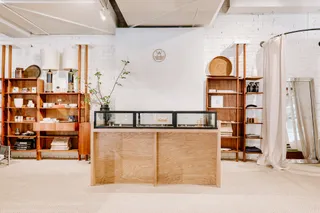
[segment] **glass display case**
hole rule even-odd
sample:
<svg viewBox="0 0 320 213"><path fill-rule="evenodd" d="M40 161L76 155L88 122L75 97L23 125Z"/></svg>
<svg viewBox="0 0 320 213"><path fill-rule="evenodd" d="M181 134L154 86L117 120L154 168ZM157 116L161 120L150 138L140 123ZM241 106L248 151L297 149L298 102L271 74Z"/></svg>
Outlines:
<svg viewBox="0 0 320 213"><path fill-rule="evenodd" d="M205 112L207 111L200 112L196 112L191 111L187 112L176 112L176 127L179 128L217 128L216 112Z"/></svg>
<svg viewBox="0 0 320 213"><path fill-rule="evenodd" d="M163 111L161 112L136 112L136 127L145 128L151 128L164 127L173 128L174 126L174 121L173 116L175 115L171 112L167 112Z"/></svg>
<svg viewBox="0 0 320 213"><path fill-rule="evenodd" d="M216 112L198 111L94 111L94 128L171 128L188 129L192 128L197 129L217 129L217 117Z"/></svg>
<svg viewBox="0 0 320 213"><path fill-rule="evenodd" d="M133 112L119 111L96 111L94 114L94 128L131 128L135 127L134 116Z"/></svg>

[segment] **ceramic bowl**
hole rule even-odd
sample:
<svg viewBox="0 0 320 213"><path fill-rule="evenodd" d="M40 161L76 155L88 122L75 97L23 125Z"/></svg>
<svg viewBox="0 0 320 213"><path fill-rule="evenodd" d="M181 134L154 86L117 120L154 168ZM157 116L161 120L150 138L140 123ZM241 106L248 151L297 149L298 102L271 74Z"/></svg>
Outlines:
<svg viewBox="0 0 320 213"><path fill-rule="evenodd" d="M15 98L14 100L14 104L16 108L22 108L23 104L23 98Z"/></svg>

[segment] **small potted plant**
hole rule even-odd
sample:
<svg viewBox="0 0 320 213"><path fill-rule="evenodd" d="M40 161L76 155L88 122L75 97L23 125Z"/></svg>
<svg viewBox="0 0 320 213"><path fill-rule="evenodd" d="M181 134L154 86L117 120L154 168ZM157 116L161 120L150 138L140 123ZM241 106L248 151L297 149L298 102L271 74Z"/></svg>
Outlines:
<svg viewBox="0 0 320 213"><path fill-rule="evenodd" d="M97 82L96 87L92 87L92 83L89 83L85 86L87 86L89 90L90 95L91 96L86 98L86 101L90 103L90 104L95 103L100 105L100 110L103 111L109 111L110 109L110 104L112 95L116 87L117 86L121 86L123 85L119 82L123 79L126 79L130 72L126 70L127 67L130 62L126 60L122 60L123 66L122 70L121 71L117 77L109 94L105 95L103 94L101 90L102 80L102 76L103 76L101 72L97 71L94 75L96 78Z"/></svg>

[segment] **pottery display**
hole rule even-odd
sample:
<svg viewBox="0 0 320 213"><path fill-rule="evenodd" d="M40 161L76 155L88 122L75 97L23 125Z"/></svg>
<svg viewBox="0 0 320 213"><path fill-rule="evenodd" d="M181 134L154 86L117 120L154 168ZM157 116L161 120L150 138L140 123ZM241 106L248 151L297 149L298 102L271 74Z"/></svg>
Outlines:
<svg viewBox="0 0 320 213"><path fill-rule="evenodd" d="M23 104L23 98L15 98L14 100L14 104L16 108L22 108Z"/></svg>

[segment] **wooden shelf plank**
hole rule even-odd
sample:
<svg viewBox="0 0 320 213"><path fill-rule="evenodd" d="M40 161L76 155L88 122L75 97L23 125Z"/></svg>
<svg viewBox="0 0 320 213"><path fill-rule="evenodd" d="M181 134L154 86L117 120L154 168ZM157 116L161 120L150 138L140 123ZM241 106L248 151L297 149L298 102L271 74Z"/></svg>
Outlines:
<svg viewBox="0 0 320 213"><path fill-rule="evenodd" d="M15 107L5 107L8 109L37 109L36 107L30 108L32 107L23 107L19 108Z"/></svg>
<svg viewBox="0 0 320 213"><path fill-rule="evenodd" d="M259 140L264 138L261 137L246 137L246 139L255 140Z"/></svg>
<svg viewBox="0 0 320 213"><path fill-rule="evenodd" d="M256 95L263 94L263 92L247 92L244 94L249 95Z"/></svg>
<svg viewBox="0 0 320 213"><path fill-rule="evenodd" d="M37 95L37 93L28 93L24 92L26 93L20 92L16 93L12 92L10 93L5 93L8 95Z"/></svg>
<svg viewBox="0 0 320 213"><path fill-rule="evenodd" d="M262 154L262 152L254 152L246 151L247 154Z"/></svg>
<svg viewBox="0 0 320 213"><path fill-rule="evenodd" d="M21 122L9 121L5 121L5 123L18 124L32 124L36 122L34 121L25 121Z"/></svg>
<svg viewBox="0 0 320 213"><path fill-rule="evenodd" d="M23 81L35 81L39 79L37 78L7 78L4 80L8 80Z"/></svg>
<svg viewBox="0 0 320 213"><path fill-rule="evenodd" d="M221 121L222 124L242 124L243 122L227 121Z"/></svg>
<svg viewBox="0 0 320 213"><path fill-rule="evenodd" d="M221 139L233 139L242 138L242 136L221 136Z"/></svg>
<svg viewBox="0 0 320 213"><path fill-rule="evenodd" d="M221 150L222 153L238 153L238 151L236 150Z"/></svg>
<svg viewBox="0 0 320 213"><path fill-rule="evenodd" d="M242 109L242 107L208 107L208 109L220 109L229 110L233 110Z"/></svg>
<svg viewBox="0 0 320 213"><path fill-rule="evenodd" d="M263 107L250 107L245 109L252 110L256 110L263 109Z"/></svg>
<svg viewBox="0 0 320 213"><path fill-rule="evenodd" d="M50 92L47 93L43 92L45 93L40 93L40 95L78 95L83 93L75 93L77 92L73 93L61 92L57 93L53 92L54 93L48 93Z"/></svg>
<svg viewBox="0 0 320 213"><path fill-rule="evenodd" d="M207 78L211 80L235 80L240 79L238 80L243 80L243 78L239 77L238 78L234 76L215 76L207 75Z"/></svg>
<svg viewBox="0 0 320 213"><path fill-rule="evenodd" d="M24 152L36 152L36 149L26 150L16 150L12 149L11 152L21 152L19 153Z"/></svg>
<svg viewBox="0 0 320 213"><path fill-rule="evenodd" d="M40 138L47 138L62 137L67 137L74 138L78 138L78 136L76 135L48 135L44 136L40 136Z"/></svg>
<svg viewBox="0 0 320 213"><path fill-rule="evenodd" d="M39 152L78 152L78 149L64 150L56 150L44 149L40 149Z"/></svg>
<svg viewBox="0 0 320 213"><path fill-rule="evenodd" d="M240 95L243 95L243 93L228 92L210 92L207 94L212 95L238 95L236 94Z"/></svg>
<svg viewBox="0 0 320 213"><path fill-rule="evenodd" d="M38 136L33 135L35 136L31 136L19 135L7 135L4 137L13 138L35 138Z"/></svg>
<svg viewBox="0 0 320 213"><path fill-rule="evenodd" d="M263 77L261 76L252 76L244 78L247 80L251 80L255 81L263 79Z"/></svg>
<svg viewBox="0 0 320 213"><path fill-rule="evenodd" d="M65 108L46 108L42 107L39 109L52 110L77 110L80 108L70 108L72 107L68 108L64 107Z"/></svg>

